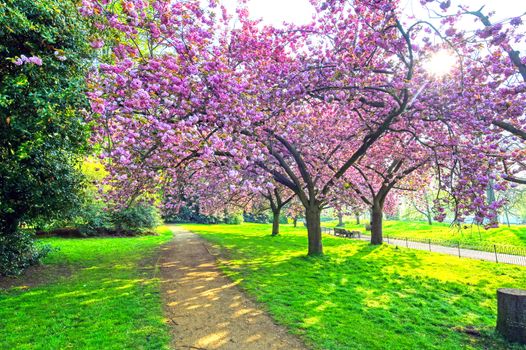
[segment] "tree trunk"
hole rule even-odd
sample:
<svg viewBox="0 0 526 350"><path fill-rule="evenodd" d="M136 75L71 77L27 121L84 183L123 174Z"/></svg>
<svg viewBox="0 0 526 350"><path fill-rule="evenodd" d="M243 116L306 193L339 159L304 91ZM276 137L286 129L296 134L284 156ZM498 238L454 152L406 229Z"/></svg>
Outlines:
<svg viewBox="0 0 526 350"><path fill-rule="evenodd" d="M297 227L297 223L298 219L296 215L293 219L293 225L295 229Z"/></svg>
<svg viewBox="0 0 526 350"><path fill-rule="evenodd" d="M491 204L495 202L496 200L496 198L494 188L494 181L492 180L491 179L486 190L487 200L487 204Z"/></svg>
<svg viewBox="0 0 526 350"><path fill-rule="evenodd" d="M305 211L307 227L308 235L308 255L311 256L322 255L323 253L322 241L321 228L320 215L321 217L321 209L316 205L309 207Z"/></svg>
<svg viewBox="0 0 526 350"><path fill-rule="evenodd" d="M517 342L521 344L526 344L526 291L524 290L503 288L497 291L498 310L497 323L497 329L509 342Z"/></svg>
<svg viewBox="0 0 526 350"><path fill-rule="evenodd" d="M272 236L276 236L279 234L280 214L280 209L275 209L277 210L273 210L273 221L272 232Z"/></svg>
<svg viewBox="0 0 526 350"><path fill-rule="evenodd" d="M374 203L371 212L371 245L379 245L383 243L383 234L382 230L383 222L383 210L382 205L378 203Z"/></svg>
<svg viewBox="0 0 526 350"><path fill-rule="evenodd" d="M432 214L427 197L426 198L426 214L429 226L430 225L432 225Z"/></svg>
<svg viewBox="0 0 526 350"><path fill-rule="evenodd" d="M356 220L356 225L360 225L360 214L356 213L358 214L355 214Z"/></svg>
<svg viewBox="0 0 526 350"><path fill-rule="evenodd" d="M340 212L338 212L338 225L336 226L344 226L343 219L343 214Z"/></svg>

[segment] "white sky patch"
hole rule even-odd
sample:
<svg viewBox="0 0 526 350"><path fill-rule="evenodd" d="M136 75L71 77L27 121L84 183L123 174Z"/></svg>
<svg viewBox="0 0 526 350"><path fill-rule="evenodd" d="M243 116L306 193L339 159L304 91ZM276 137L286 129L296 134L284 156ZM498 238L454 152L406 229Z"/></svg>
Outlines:
<svg viewBox="0 0 526 350"><path fill-rule="evenodd" d="M426 70L431 74L436 77L441 77L447 75L452 69L456 62L456 59L453 53L447 50L442 50L435 53L426 64Z"/></svg>
<svg viewBox="0 0 526 350"><path fill-rule="evenodd" d="M314 9L308 0L249 0L248 5L249 10L253 18L262 18L264 23L278 26L285 22L299 24L304 24L309 23L314 13ZM459 4L467 5L472 10L477 10L484 5L484 12L497 11L492 21L497 22L503 19L515 17L526 13L526 0L452 0L452 4L450 8L450 12L456 11ZM429 15L427 11L423 10L419 0L401 0L401 5L404 11L407 16L414 16L427 19ZM221 0L231 12L236 8L238 0Z"/></svg>
<svg viewBox="0 0 526 350"><path fill-rule="evenodd" d="M300 25L310 23L315 12L313 7L308 0L249 0L248 7L252 18L259 18L263 19L263 23L268 25L281 26L283 22L292 23ZM234 11L237 6L238 0L223 0L222 2L230 11Z"/></svg>
<svg viewBox="0 0 526 350"><path fill-rule="evenodd" d="M459 5L460 5L474 11L479 9L484 6L483 12L487 14L492 11L495 11L495 15L491 18L492 22L497 22L504 19L511 18L524 14L526 11L526 0L452 0L451 5L448 11L450 13L456 12ZM422 7L419 0L401 0L400 4L408 16L415 16L418 18L428 18L428 13ZM439 7L435 5L432 7L436 8ZM475 23L472 20L471 23Z"/></svg>
<svg viewBox="0 0 526 350"><path fill-rule="evenodd" d="M304 0L251 0L249 4L251 13L256 17L260 17L270 24L277 25L281 25L283 22L299 24L306 24L310 22L314 13L314 9L308 1Z"/></svg>

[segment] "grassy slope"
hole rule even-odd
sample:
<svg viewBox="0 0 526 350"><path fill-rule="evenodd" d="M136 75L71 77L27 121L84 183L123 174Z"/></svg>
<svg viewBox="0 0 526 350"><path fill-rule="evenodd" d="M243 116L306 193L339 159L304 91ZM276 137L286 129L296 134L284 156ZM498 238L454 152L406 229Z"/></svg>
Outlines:
<svg viewBox="0 0 526 350"><path fill-rule="evenodd" d="M391 237L444 240L453 243L459 242L468 245L490 245L495 244L512 245L526 248L526 225L512 225L509 227L502 225L498 228L486 230L482 227L469 225L464 229L452 228L450 225L442 223L435 223L432 225L422 222L384 221L384 235L388 235ZM364 231L364 225L355 225L352 220L346 223L345 228L352 230L359 230ZM332 222L322 223L322 226L331 227L335 227L338 221L330 221Z"/></svg>
<svg viewBox="0 0 526 350"><path fill-rule="evenodd" d="M489 263L411 250L397 249L388 246L372 247L364 242L324 236L326 257L320 258L305 258L307 242L304 228L282 227L282 236L270 237L270 225L245 224L240 226L218 225L213 226L191 225L184 226L208 240L225 248L231 258L223 263L224 270L254 297L265 305L278 322L288 326L295 333L301 334L314 348L327 349L513 349L492 331L496 321L496 289L500 287L526 287L526 268ZM471 337L460 331L458 327L473 327L483 334L479 337Z"/></svg>
<svg viewBox="0 0 526 350"><path fill-rule="evenodd" d="M167 349L168 339L167 330L162 318L161 302L159 294L159 280L155 276L153 265L156 261L144 258L152 255L157 247L171 238L171 232L166 229L160 229L160 235L130 238L111 238L67 239L53 238L41 240L61 249L46 257L45 265L67 264L73 268L73 275L28 290L16 289L0 292L0 349Z"/></svg>

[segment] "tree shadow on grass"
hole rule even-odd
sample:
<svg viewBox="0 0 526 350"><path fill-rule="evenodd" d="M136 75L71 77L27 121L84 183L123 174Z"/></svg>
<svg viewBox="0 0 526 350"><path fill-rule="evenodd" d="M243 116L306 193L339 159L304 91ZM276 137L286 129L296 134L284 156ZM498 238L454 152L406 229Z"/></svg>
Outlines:
<svg viewBox="0 0 526 350"><path fill-rule="evenodd" d="M72 275L58 281L50 281L30 289L11 289L0 293L0 329L6 332L0 338L0 349L23 348L111 348L117 345L126 348L162 349L167 340L164 330L165 325L160 315L160 310L156 314L155 307L160 309L156 295L158 282L155 276L155 258L151 257L142 261L119 261L121 267L115 268L115 263L104 262L84 268L75 265Z"/></svg>
<svg viewBox="0 0 526 350"><path fill-rule="evenodd" d="M235 261L229 261L225 267L242 276L242 287L266 305L275 318L320 347L326 349L358 348L371 349L398 348L454 349L464 347L502 349L513 348L494 333L495 314L494 297L478 286L448 277L455 271L448 271L447 262L433 266L423 256L428 253L382 246L371 246L364 242L352 241L336 238L325 239L325 257L306 257L304 251L306 247L305 240L294 236L287 237L279 244L272 244L271 238L249 236L241 234L215 234L204 235L229 249ZM444 278L431 269L444 269ZM472 328L477 332L464 332ZM444 257L445 261L454 257Z"/></svg>
<svg viewBox="0 0 526 350"><path fill-rule="evenodd" d="M513 234L514 235L519 239L523 246L526 246L526 228L524 227L515 227L511 230Z"/></svg>
<svg viewBox="0 0 526 350"><path fill-rule="evenodd" d="M49 283L54 283L69 277L75 270L71 265L61 264L55 265L38 265L29 267L24 273L23 275L15 277L4 277L0 276L0 292L10 290L10 289L25 290Z"/></svg>

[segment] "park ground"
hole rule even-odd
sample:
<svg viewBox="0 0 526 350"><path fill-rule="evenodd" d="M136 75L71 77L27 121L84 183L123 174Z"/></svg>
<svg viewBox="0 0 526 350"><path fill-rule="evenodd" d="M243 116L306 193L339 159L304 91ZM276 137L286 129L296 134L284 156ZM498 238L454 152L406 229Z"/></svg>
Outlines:
<svg viewBox="0 0 526 350"><path fill-rule="evenodd" d="M312 349L525 349L507 343L494 332L496 317L496 289L502 287L526 288L526 267L503 265L387 246L373 247L364 242L324 236L325 257L308 259L305 255L307 244L305 228L284 225L280 237L270 237L270 225L245 224L240 225L187 225L177 228L194 232L207 241L208 249L217 256L219 267L236 287L241 289L256 303L251 306L271 316L276 324L282 326ZM48 238L40 240L57 248L46 259L43 266L33 270L19 280L1 280L0 303L0 349L166 349L176 337L166 313L166 287L162 285L161 272L166 266L167 247L174 244L172 231L165 227L158 230L159 235L128 238L100 238L78 239ZM178 291L176 283L170 290Z"/></svg>

